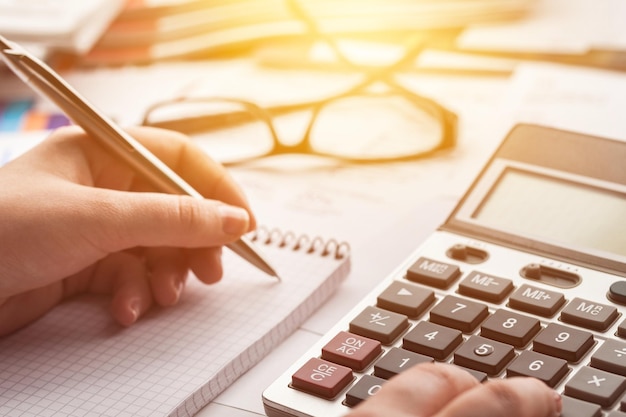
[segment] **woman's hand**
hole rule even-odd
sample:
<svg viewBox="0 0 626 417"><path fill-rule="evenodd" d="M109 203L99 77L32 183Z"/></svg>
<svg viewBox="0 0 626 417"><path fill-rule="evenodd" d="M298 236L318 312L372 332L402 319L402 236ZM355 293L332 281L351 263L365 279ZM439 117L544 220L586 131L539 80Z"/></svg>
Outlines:
<svg viewBox="0 0 626 417"><path fill-rule="evenodd" d="M494 380L481 384L469 373L454 365L425 363L417 365L389 380L380 391L356 407L347 417L505 417L558 417L561 413L562 404L560 395L538 380L531 378L514 378L503 380Z"/></svg>
<svg viewBox="0 0 626 417"><path fill-rule="evenodd" d="M38 318L66 298L84 292L111 295L111 315L122 325L130 325L154 304L168 306L177 303L189 269L204 283L213 283L221 278L221 248L255 227L255 221L243 194L222 166L194 147L186 137L176 133L150 128L136 128L128 131L201 193L206 200L160 193L140 178L125 164L101 148L98 143L75 126L58 130L38 146L0 169L0 287L0 335L9 333Z"/></svg>

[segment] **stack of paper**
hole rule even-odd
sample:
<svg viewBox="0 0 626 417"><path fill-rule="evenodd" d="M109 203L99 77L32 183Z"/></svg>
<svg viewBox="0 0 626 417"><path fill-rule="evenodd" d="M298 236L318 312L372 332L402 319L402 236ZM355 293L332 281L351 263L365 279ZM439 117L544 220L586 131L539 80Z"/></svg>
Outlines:
<svg viewBox="0 0 626 417"><path fill-rule="evenodd" d="M0 33L7 38L14 41L39 43L45 46L83 53L92 47L124 5L124 0L62 0L52 1L30 0L0 0Z"/></svg>
<svg viewBox="0 0 626 417"><path fill-rule="evenodd" d="M536 5L523 19L505 24L495 23L470 25L457 39L456 46L460 51L523 59L540 60L621 70L626 70L626 33L623 28L626 17L626 3L622 0L538 0Z"/></svg>
<svg viewBox="0 0 626 417"><path fill-rule="evenodd" d="M90 53L84 57L84 62L94 64L116 64L132 62L143 62L200 55L204 56L227 51L240 50L271 39L300 37L308 35L308 27L290 7L287 0L217 0L213 1L189 0L144 0L129 3ZM515 18L525 13L535 0L341 0L297 0L299 4L324 32L354 35L396 33L400 31L408 31L463 27L471 23Z"/></svg>

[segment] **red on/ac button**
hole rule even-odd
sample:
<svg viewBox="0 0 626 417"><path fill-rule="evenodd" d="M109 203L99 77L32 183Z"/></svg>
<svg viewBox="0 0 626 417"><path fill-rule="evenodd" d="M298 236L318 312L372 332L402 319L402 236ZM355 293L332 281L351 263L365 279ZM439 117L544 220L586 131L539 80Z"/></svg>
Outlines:
<svg viewBox="0 0 626 417"><path fill-rule="evenodd" d="M351 369L319 358L312 358L303 365L296 373L292 375L292 387L312 394L321 396L328 399L332 399L340 393L353 379L353 375Z"/></svg>
<svg viewBox="0 0 626 417"><path fill-rule="evenodd" d="M350 333L349 332L341 331L330 341L322 348L322 358L343 365L347 366L357 371L364 370L382 351L381 344L379 341Z"/></svg>

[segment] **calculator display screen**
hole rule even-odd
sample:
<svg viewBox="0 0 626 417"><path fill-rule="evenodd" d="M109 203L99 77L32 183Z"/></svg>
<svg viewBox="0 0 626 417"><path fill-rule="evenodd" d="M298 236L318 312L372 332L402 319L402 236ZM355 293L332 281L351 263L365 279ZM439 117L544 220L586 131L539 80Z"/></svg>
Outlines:
<svg viewBox="0 0 626 417"><path fill-rule="evenodd" d="M626 196L620 193L578 183L514 169L505 169L494 186L471 217L485 226L530 237L537 240L548 240L572 247L593 249L624 256L626 255Z"/></svg>

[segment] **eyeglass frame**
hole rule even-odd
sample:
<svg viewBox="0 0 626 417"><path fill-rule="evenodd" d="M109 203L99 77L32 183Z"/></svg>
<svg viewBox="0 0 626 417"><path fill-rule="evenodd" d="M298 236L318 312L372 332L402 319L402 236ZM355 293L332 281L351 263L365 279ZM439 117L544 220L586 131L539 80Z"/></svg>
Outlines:
<svg viewBox="0 0 626 417"><path fill-rule="evenodd" d="M391 77L393 73L415 57L422 48L421 43L411 42L402 58L393 64L382 69L369 72L363 81L344 92L325 99L301 103L268 107L264 108L253 102L239 99L215 97L179 97L159 102L149 107L144 114L142 125L160 127L189 132L180 128L183 122L187 128L190 123L202 121L211 125L247 114L239 112L209 116L192 117L170 121L154 123L149 122L150 114L159 108L177 103L210 102L223 102L241 105L249 112L247 116L253 115L265 123L272 137L273 145L269 151L260 155L224 164L231 165L243 163L251 159L256 159L274 155L289 154L311 154L340 160L347 163L366 164L414 160L428 157L443 150L454 147L456 143L458 118L456 114L434 100L416 93L402 86ZM322 109L332 102L350 97L365 96L391 96L400 95L418 108L434 116L442 128L441 140L437 146L429 150L401 156L370 158L356 158L322 152L311 146L310 135L318 115ZM294 144L286 144L279 140L273 120L276 115L309 109L312 114L302 139ZM328 44L339 59L355 70L363 71L344 55L333 37L319 31L315 23L298 4L296 0L286 0L295 15L307 25L311 34ZM382 81L391 89L382 93L366 91L369 86Z"/></svg>

